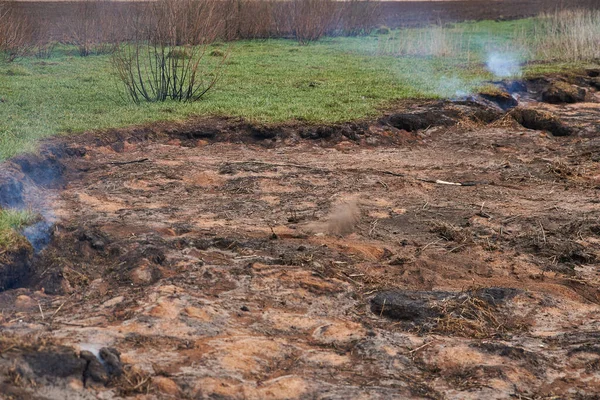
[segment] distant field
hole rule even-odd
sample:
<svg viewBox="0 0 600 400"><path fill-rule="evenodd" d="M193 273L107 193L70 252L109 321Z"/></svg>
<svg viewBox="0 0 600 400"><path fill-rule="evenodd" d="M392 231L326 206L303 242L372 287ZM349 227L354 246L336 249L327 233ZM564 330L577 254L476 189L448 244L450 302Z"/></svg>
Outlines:
<svg viewBox="0 0 600 400"><path fill-rule="evenodd" d="M394 28L404 26L412 26L440 22L456 22L474 20L480 20L513 19L533 16L543 12L549 12L561 8L600 8L600 1L594 0L464 0L437 0L431 1L397 1L383 2L382 6L383 24Z"/></svg>

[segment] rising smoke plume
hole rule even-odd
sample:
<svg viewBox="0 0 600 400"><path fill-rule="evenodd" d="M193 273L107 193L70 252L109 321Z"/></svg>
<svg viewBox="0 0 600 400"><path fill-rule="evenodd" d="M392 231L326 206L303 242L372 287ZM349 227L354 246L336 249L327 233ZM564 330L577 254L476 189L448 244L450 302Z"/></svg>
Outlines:
<svg viewBox="0 0 600 400"><path fill-rule="evenodd" d="M500 78L509 78L518 77L522 74L519 57L513 53L505 53L493 52L488 55L486 63L487 69L494 74L495 77Z"/></svg>

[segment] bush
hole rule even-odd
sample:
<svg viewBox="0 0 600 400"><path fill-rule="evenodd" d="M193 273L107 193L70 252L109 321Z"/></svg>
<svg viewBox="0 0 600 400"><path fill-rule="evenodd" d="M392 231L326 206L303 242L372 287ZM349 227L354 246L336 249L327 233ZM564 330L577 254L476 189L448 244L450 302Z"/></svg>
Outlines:
<svg viewBox="0 0 600 400"><path fill-rule="evenodd" d="M91 55L110 54L115 50L116 46L118 33L121 29L119 26L124 22L111 6L104 0L83 0L74 3L73 7L75 7L74 13L75 17L70 20L63 23L71 28L65 40L65 41L76 46L80 56L85 57Z"/></svg>
<svg viewBox="0 0 600 400"><path fill-rule="evenodd" d="M0 50L8 61L13 61L17 58L29 53L32 44L36 35L36 30L31 22L29 18L17 15L15 11L15 6L13 2L9 1L0 1Z"/></svg>
<svg viewBox="0 0 600 400"><path fill-rule="evenodd" d="M210 51L209 55L215 57L224 57L225 55L226 54L222 51L217 49L213 49L215 50Z"/></svg>
<svg viewBox="0 0 600 400"><path fill-rule="evenodd" d="M338 9L335 0L293 0L287 3L291 32L295 39L301 44L305 45L313 41L320 39L331 27L335 25L339 16Z"/></svg>
<svg viewBox="0 0 600 400"><path fill-rule="evenodd" d="M202 30L210 27L217 30L219 38L226 41L241 39L294 37L304 44L318 39L324 35L344 35L353 36L369 34L382 22L379 3L373 0L220 0L217 7L212 8L210 15L200 15L206 20L198 20L199 15L189 14L187 18L177 17L187 34L196 35L195 28ZM21 6L17 7L16 21L27 22L20 25L28 28L35 27L36 39L27 43L38 47L40 39L39 32L44 31L43 42L56 41L74 45L81 56L109 53L114 51L117 43L126 41L136 36L135 28L130 22L132 15L152 14L155 7L154 1L130 2L117 2L109 0L81 0L73 2L62 2L56 5L59 11L49 16L38 12L30 13L28 8ZM178 43L189 42L189 39L179 37ZM207 4L207 0L196 0L201 4ZM0 3L9 4L7 0L0 0ZM182 0L184 4L191 0Z"/></svg>
<svg viewBox="0 0 600 400"><path fill-rule="evenodd" d="M225 0L220 8L222 14L221 18L225 20L224 32L221 36L227 40L232 40L244 38L252 39L261 38L270 38L276 30L276 26L275 19L278 14L276 10L281 8L281 2L276 0Z"/></svg>
<svg viewBox="0 0 600 400"><path fill-rule="evenodd" d="M293 37L303 44L316 40L326 34L330 35L339 34L352 36L369 34L375 27L380 17L378 2L371 0L347 0L343 1L325 0L226 0L221 3L220 12L221 17L225 22L224 32L221 36L227 40L254 38Z"/></svg>
<svg viewBox="0 0 600 400"><path fill-rule="evenodd" d="M349 0L338 3L341 8L340 26L339 28L340 34L347 36L369 35L381 20L381 10L379 2L370 0ZM390 32L388 27L383 27L388 29L386 33Z"/></svg>
<svg viewBox="0 0 600 400"><path fill-rule="evenodd" d="M169 100L184 101L196 101L206 94L217 82L219 66L204 60L208 45L216 40L219 30L218 22L214 18L218 0L158 0L149 6L149 11L133 16L129 22L135 27L135 37L129 42L119 46L112 59L114 68L132 100L136 103L143 101L153 102Z"/></svg>
<svg viewBox="0 0 600 400"><path fill-rule="evenodd" d="M38 45L34 47L33 52L35 57L39 59L49 59L52 55L52 54L58 43L54 41L50 41L45 43L43 42L39 43Z"/></svg>

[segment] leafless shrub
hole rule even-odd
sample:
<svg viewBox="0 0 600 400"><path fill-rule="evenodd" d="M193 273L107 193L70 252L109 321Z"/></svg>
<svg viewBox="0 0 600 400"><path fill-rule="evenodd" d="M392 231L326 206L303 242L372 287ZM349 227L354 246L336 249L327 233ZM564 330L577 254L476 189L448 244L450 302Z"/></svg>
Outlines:
<svg viewBox="0 0 600 400"><path fill-rule="evenodd" d="M115 8L111 6L109 2L105 0L83 0L73 4L74 10L74 17L63 23L68 26L69 31L65 38L65 41L76 46L80 56L85 57L91 55L107 54L111 53L115 50L119 32L123 30L118 27L123 22Z"/></svg>
<svg viewBox="0 0 600 400"><path fill-rule="evenodd" d="M331 0L292 0L288 1L274 0L224 0L219 7L219 16L223 21L223 31L220 37L226 40L285 37L293 37L303 44L316 40L326 34L331 35L338 34L351 35L368 34L377 24L376 20L379 16L377 3L371 0L362 1L358 0L337 1Z"/></svg>
<svg viewBox="0 0 600 400"><path fill-rule="evenodd" d="M282 2L274 0L225 0L220 8L221 12L221 17L224 21L224 26L222 38L226 40L266 38L272 37L276 29L275 17L277 14L273 10L281 8Z"/></svg>
<svg viewBox="0 0 600 400"><path fill-rule="evenodd" d="M152 102L169 100L186 101L196 101L208 92L217 82L219 75L219 68L226 57L220 57L221 63L208 61L206 46L217 39L220 26L215 14L219 3L215 0L158 0L149 6L148 12L135 15L128 22L134 26L135 37L129 43L121 44L113 56L113 66L132 100L137 103L144 101Z"/></svg>
<svg viewBox="0 0 600 400"><path fill-rule="evenodd" d="M271 18L273 22L273 25L271 33L271 37L279 37L277 38L292 36L291 19L289 14L289 10L290 4L287 2L282 2L275 0L272 1L271 14Z"/></svg>
<svg viewBox="0 0 600 400"><path fill-rule="evenodd" d="M28 18L16 14L13 1L0 1L0 50L8 61L13 61L17 58L26 54L30 51L31 45L36 34L36 29Z"/></svg>
<svg viewBox="0 0 600 400"><path fill-rule="evenodd" d="M276 35L276 17L278 14L277 9L282 7L277 0L267 0L263 1L247 0L246 5L243 9L242 21L244 22L240 31L240 38L269 38Z"/></svg>
<svg viewBox="0 0 600 400"><path fill-rule="evenodd" d="M295 39L301 44L305 45L311 42L318 40L330 30L332 26L335 26L339 18L339 8L334 0L292 0L287 3L291 32Z"/></svg>
<svg viewBox="0 0 600 400"><path fill-rule="evenodd" d="M146 30L145 34L148 41L180 46L185 45L202 45L214 42L220 33L223 23L218 12L220 4L214 0L160 0L150 5L148 27L153 31Z"/></svg>
<svg viewBox="0 0 600 400"><path fill-rule="evenodd" d="M33 48L33 54L36 58L43 59L47 59L51 58L53 52L58 44L58 42L54 41L41 41Z"/></svg>
<svg viewBox="0 0 600 400"><path fill-rule="evenodd" d="M171 26L175 29L183 28L190 36L197 35L196 29L204 30L209 26L216 32L220 40L229 40L284 37L294 37L304 44L318 39L324 35L355 35L368 34L382 22L378 2L371 0L347 0L343 1L327 0L220 0L208 20L198 20L199 16L204 18L204 13L198 14L191 13L185 18L181 15L176 16L180 28ZM132 15L152 14L155 7L154 1L144 2L116 2L108 0L82 0L57 7L65 8L56 17L37 12L30 15L21 7L17 7L18 14L9 25L20 22L21 30L10 29L9 32L20 32L24 28L36 27L37 37L27 43L36 47L41 47L51 41L58 41L74 45L82 56L109 53L115 49L115 44L130 39L138 35L133 31L138 28L128 22ZM171 11L177 15L177 9L186 8L178 5ZM178 42L190 42L185 38L179 38ZM10 0L0 0L8 5ZM190 0L182 0L184 4ZM197 0L201 3L207 0ZM3 23L5 30L8 26Z"/></svg>
<svg viewBox="0 0 600 400"><path fill-rule="evenodd" d="M345 36L352 36L367 35L371 33L381 19L381 9L378 2L370 0L346 0L340 4L341 10L339 32Z"/></svg>

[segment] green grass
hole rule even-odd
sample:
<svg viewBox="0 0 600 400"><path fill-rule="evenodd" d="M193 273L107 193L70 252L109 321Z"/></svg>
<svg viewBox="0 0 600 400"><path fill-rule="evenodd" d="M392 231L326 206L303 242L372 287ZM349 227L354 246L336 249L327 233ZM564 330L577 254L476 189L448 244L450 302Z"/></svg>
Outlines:
<svg viewBox="0 0 600 400"><path fill-rule="evenodd" d="M28 211L8 210L0 210L0 250L9 248L23 241L23 238L19 235L18 230L34 222L36 218L36 215Z"/></svg>
<svg viewBox="0 0 600 400"><path fill-rule="evenodd" d="M50 59L25 58L9 64L0 65L0 160L20 152L34 150L39 139L47 136L138 124L161 120L181 120L193 115L221 115L242 117L258 122L273 123L296 120L320 123L330 123L376 116L382 109L401 99L451 97L461 93L469 93L494 77L486 70L483 62L490 48L510 48L510 40L514 32L528 27L528 20L512 22L489 22L454 25L447 33L467 44L445 58L428 55L398 56L389 51L389 43L406 35L419 37L419 29L358 38L328 38L309 46L301 46L290 40L242 41L229 45L230 54L217 87L200 101L193 103L178 103L174 102L134 105L125 98L111 69L110 56L78 57L74 48L58 47ZM526 68L525 73L549 72L574 67L566 64L537 64ZM208 63L218 63L218 57L205 57Z"/></svg>

